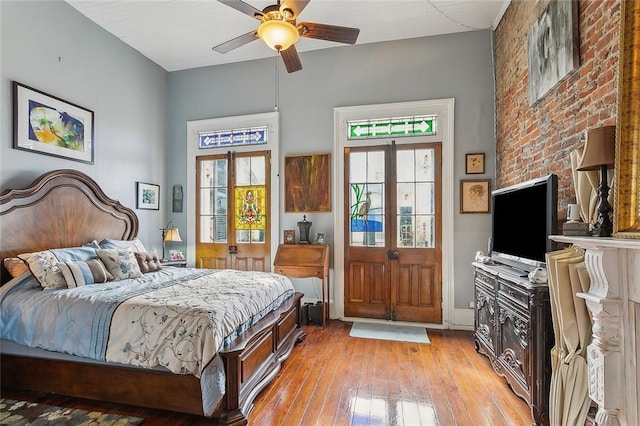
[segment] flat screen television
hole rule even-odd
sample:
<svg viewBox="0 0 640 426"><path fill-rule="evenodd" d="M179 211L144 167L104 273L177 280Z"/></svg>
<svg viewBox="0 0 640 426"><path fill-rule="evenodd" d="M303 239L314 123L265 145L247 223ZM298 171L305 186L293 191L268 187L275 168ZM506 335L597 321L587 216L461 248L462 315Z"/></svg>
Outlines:
<svg viewBox="0 0 640 426"><path fill-rule="evenodd" d="M493 260L528 273L536 268L546 266L545 253L555 250L556 245L548 236L557 233L557 177L554 173L546 176L492 191L492 229L489 247L490 255Z"/></svg>

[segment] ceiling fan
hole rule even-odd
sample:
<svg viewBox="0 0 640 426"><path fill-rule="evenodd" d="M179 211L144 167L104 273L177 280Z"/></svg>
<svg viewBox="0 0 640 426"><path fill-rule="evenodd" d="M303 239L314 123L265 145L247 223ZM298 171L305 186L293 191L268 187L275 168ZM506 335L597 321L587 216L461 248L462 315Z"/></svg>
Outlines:
<svg viewBox="0 0 640 426"><path fill-rule="evenodd" d="M262 11L257 9L241 0L217 0L220 2L262 22L257 29L213 47L214 52L226 53L257 39L261 39L271 48L279 52L285 65L287 72L291 73L302 69L302 65L296 49L295 44L299 37L311 38L350 44L355 44L360 30L356 28L338 26L308 22L296 23L297 17L311 0L286 0L282 2L278 0L276 4L265 7Z"/></svg>

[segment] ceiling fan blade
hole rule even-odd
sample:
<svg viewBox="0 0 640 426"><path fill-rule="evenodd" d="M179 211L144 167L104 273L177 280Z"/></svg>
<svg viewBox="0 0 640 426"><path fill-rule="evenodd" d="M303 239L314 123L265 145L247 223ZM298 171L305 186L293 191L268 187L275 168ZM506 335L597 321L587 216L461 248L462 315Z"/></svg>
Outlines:
<svg viewBox="0 0 640 426"><path fill-rule="evenodd" d="M247 15L254 18L259 19L263 14L262 10L257 9L241 0L217 0L220 2Z"/></svg>
<svg viewBox="0 0 640 426"><path fill-rule="evenodd" d="M285 67L288 73L292 73L298 71L302 69L302 65L299 56L295 47L295 45L292 45L287 49L279 52L285 65Z"/></svg>
<svg viewBox="0 0 640 426"><path fill-rule="evenodd" d="M357 28L345 27L307 22L303 22L298 24L300 36L304 37L324 40L350 44L355 44L357 40L360 30Z"/></svg>
<svg viewBox="0 0 640 426"><path fill-rule="evenodd" d="M284 7L288 8L292 10L296 19L302 11L307 5L310 1L311 0L285 0L282 7Z"/></svg>
<svg viewBox="0 0 640 426"><path fill-rule="evenodd" d="M227 53L230 51L240 47L253 41L259 39L255 30L215 46L212 49L217 52L222 53Z"/></svg>

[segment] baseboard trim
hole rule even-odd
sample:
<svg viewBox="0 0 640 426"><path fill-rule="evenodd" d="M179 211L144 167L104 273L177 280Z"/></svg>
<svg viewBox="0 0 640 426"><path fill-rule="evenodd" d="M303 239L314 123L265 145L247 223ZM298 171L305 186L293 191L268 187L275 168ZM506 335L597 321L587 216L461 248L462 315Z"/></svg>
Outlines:
<svg viewBox="0 0 640 426"><path fill-rule="evenodd" d="M474 309L454 309L453 312L453 317L452 317L449 325L449 329L458 330L474 331Z"/></svg>

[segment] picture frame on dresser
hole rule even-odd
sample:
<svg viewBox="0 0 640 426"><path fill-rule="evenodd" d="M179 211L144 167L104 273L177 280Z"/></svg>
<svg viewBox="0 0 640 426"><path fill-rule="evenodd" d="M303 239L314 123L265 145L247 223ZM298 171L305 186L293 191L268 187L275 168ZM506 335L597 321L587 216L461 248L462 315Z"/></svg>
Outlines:
<svg viewBox="0 0 640 426"><path fill-rule="evenodd" d="M170 254L169 260L174 261L186 260L186 255L185 250L169 250L169 254Z"/></svg>
<svg viewBox="0 0 640 426"><path fill-rule="evenodd" d="M13 149L22 150L90 164L94 164L94 112L86 108L20 83L14 80L12 84L13 104Z"/></svg>

